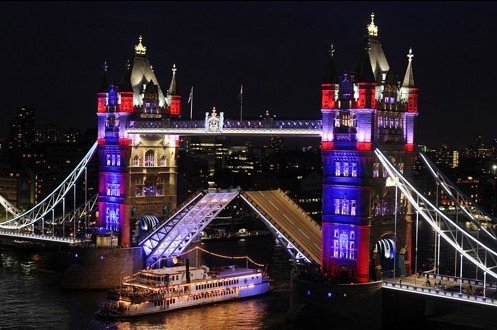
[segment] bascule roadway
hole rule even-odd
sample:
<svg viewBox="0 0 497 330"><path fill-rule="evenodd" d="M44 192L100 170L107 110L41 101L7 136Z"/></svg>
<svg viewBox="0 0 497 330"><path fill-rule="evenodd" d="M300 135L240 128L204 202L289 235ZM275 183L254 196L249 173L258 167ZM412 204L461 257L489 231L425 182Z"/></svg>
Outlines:
<svg viewBox="0 0 497 330"><path fill-rule="evenodd" d="M315 220L308 216L306 212L295 203L286 195L280 190L270 190L266 191L246 191L243 193L270 218L281 232L297 246L300 246L309 256L312 260L319 264L321 261L321 226Z"/></svg>

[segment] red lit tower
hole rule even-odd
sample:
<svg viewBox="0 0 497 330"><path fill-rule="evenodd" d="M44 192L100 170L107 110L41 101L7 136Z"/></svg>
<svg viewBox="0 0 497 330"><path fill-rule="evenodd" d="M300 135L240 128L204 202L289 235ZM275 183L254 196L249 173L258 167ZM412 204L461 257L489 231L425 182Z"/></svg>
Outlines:
<svg viewBox="0 0 497 330"><path fill-rule="evenodd" d="M395 201L395 188L387 185L387 174L374 154L374 149L379 147L405 176L411 176L414 153L414 119L417 114L417 89L414 85L412 70L412 51L408 52L409 62L403 85L399 86L394 79L378 38L378 30L372 15L358 65L353 71L347 72L334 84L335 78L325 80L322 86L323 99L322 104L323 125L322 148L323 172L322 265L322 270L327 276L339 281L367 283L380 277L382 271L395 270L401 274L410 272L412 255L411 244L412 221L410 207L402 194ZM396 201L399 210L394 215ZM336 72L334 68L328 68L328 72ZM339 91L334 93L336 85Z"/></svg>
<svg viewBox="0 0 497 330"><path fill-rule="evenodd" d="M131 63L127 63L122 83L117 86L107 84L107 69L105 65L101 86L97 95L99 174L99 208L98 227L119 234L118 244L123 247L129 247L132 243L131 233L133 228L140 225L141 216L157 217L176 208L176 153L179 139L177 135L151 134L138 134L133 132L133 128L159 128L167 126L170 119L180 115L180 97L176 91L176 66L173 66L173 75L167 97L165 97L146 54L146 49L140 37Z"/></svg>

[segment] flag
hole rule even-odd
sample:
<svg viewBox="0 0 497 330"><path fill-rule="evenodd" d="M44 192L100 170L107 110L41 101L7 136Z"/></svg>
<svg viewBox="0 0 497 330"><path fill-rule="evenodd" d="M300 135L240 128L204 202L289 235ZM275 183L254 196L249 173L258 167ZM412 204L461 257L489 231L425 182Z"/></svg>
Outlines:
<svg viewBox="0 0 497 330"><path fill-rule="evenodd" d="M243 97L243 84L242 84L240 89L239 98L242 99Z"/></svg>
<svg viewBox="0 0 497 330"><path fill-rule="evenodd" d="M192 85L188 100L188 103L190 103L193 97L193 87Z"/></svg>

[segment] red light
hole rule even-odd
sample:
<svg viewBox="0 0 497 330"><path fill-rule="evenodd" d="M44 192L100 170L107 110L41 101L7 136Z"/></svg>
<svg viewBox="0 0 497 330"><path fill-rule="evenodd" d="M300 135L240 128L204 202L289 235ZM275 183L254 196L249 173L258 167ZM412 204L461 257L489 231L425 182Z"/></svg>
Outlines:
<svg viewBox="0 0 497 330"><path fill-rule="evenodd" d="M105 144L105 139L103 138L98 138L97 141L98 144L101 145Z"/></svg>
<svg viewBox="0 0 497 330"><path fill-rule="evenodd" d="M128 138L120 138L119 141L119 145L127 146L131 146L132 144L132 140Z"/></svg>
<svg viewBox="0 0 497 330"><path fill-rule="evenodd" d="M332 150L333 148L333 142L328 142L322 141L321 144L321 149L324 150Z"/></svg>
<svg viewBox="0 0 497 330"><path fill-rule="evenodd" d="M372 143L368 142L357 142L356 149L359 150L363 151L367 151L371 150Z"/></svg>
<svg viewBox="0 0 497 330"><path fill-rule="evenodd" d="M414 151L414 144L407 143L409 144L405 144L405 150L410 152Z"/></svg>

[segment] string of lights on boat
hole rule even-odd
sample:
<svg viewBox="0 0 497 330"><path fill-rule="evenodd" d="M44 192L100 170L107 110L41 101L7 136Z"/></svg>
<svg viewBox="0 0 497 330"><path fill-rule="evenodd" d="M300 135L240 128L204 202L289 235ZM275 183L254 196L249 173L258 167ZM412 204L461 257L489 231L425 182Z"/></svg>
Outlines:
<svg viewBox="0 0 497 330"><path fill-rule="evenodd" d="M176 257L180 257L194 251L200 251L208 254L214 256L221 258L235 260L240 260L244 259L261 268L265 266L264 264L258 263L256 262L248 256L231 256L223 255L209 251L198 246L196 246L192 248L177 255ZM169 258L161 258L161 259L154 262L150 267L152 268L158 263L161 261L165 260L169 260Z"/></svg>
<svg viewBox="0 0 497 330"><path fill-rule="evenodd" d="M417 212L417 218L419 215L438 233L438 246L440 246L440 238L442 238L461 254L460 270L462 278L463 256L472 263L479 269L482 270L485 280L487 273L497 280L497 274L494 269L497 268L496 258L497 253L468 231L450 218L434 205L415 188L395 167L379 149L375 149L375 153L388 173L389 177L393 182L396 188L400 189L404 195L414 207ZM416 233L416 246L417 244L417 231Z"/></svg>

